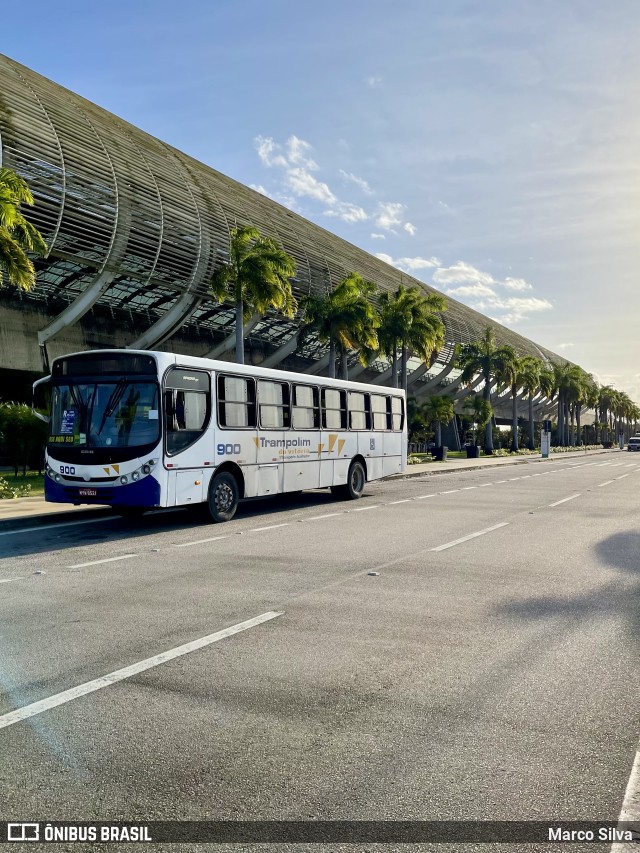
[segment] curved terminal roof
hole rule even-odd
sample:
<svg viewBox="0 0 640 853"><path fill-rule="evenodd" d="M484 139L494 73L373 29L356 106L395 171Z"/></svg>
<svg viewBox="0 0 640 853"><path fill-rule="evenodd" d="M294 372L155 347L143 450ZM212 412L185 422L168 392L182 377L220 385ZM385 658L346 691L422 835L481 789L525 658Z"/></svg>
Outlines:
<svg viewBox="0 0 640 853"><path fill-rule="evenodd" d="M372 256L260 194L240 184L12 60L0 55L0 163L24 175L37 201L27 214L48 242L50 254L37 262L39 284L27 298L57 306L57 317L40 331L40 343L46 343L96 305L127 310L135 319L137 337L128 344L138 348L158 348L176 332L188 336L190 331L208 330L211 343L206 354L221 354L235 322L231 308L217 303L207 293L212 271L227 258L229 234L233 226L251 224L277 239L298 264L294 290L297 297L332 286L354 270L383 290L394 290L401 284L434 289ZM563 361L560 357L447 296L448 310L443 314L448 342L429 372L414 362L416 388L431 386L441 372L441 386L452 383L450 362L455 344L476 340L488 326L494 327L499 342L511 344L519 353ZM248 346L257 345L271 367L294 357L298 369L321 370L325 348L315 340L296 352L294 323L269 316L251 326ZM383 380L389 366L379 361L366 371L368 381Z"/></svg>

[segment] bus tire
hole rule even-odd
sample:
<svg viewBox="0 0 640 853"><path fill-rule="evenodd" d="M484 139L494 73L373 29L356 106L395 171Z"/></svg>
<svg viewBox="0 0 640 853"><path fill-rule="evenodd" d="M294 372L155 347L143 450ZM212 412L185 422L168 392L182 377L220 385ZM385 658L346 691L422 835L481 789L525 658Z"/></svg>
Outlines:
<svg viewBox="0 0 640 853"><path fill-rule="evenodd" d="M230 521L234 516L238 506L240 491L236 478L229 471L223 471L214 476L210 484L207 504L210 517L215 523Z"/></svg>
<svg viewBox="0 0 640 853"><path fill-rule="evenodd" d="M363 464L357 460L351 463L345 485L331 487L332 493L345 499L355 500L360 498L363 494L366 482L366 473Z"/></svg>

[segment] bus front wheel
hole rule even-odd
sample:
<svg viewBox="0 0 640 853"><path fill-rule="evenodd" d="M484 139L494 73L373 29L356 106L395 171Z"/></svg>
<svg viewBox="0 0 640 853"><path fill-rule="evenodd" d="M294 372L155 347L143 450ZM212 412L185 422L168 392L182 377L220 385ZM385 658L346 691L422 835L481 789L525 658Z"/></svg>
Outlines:
<svg viewBox="0 0 640 853"><path fill-rule="evenodd" d="M332 493L342 498L355 500L360 498L363 494L366 482L366 473L363 464L359 461L355 461L350 465L346 484L338 486L331 487Z"/></svg>
<svg viewBox="0 0 640 853"><path fill-rule="evenodd" d="M236 512L240 496L239 487L236 479L231 473L224 471L214 476L209 489L208 502L208 510L211 517L214 522L223 522L231 520L234 516Z"/></svg>

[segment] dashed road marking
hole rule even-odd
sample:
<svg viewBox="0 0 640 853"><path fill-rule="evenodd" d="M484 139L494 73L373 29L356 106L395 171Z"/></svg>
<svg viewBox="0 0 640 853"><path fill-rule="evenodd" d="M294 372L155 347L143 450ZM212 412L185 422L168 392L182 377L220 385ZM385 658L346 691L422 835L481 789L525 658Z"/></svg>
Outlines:
<svg viewBox="0 0 640 853"><path fill-rule="evenodd" d="M564 503L572 500L580 496L581 494L582 493L577 493L575 494L555 502L548 505L550 507L554 507Z"/></svg>
<svg viewBox="0 0 640 853"><path fill-rule="evenodd" d="M636 752L634 763L633 763L618 821L621 828L623 824L628 824L637 823L640 819L640 746ZM616 842L612 844L610 853L623 853L630 850L634 845L630 843Z"/></svg>
<svg viewBox="0 0 640 853"><path fill-rule="evenodd" d="M440 494L449 494L454 493L460 491L460 489L452 489L454 490L449 490L440 492Z"/></svg>
<svg viewBox="0 0 640 853"><path fill-rule="evenodd" d="M67 566L66 568L70 569L74 569L86 567L101 564L119 561L129 559L137 556L137 554L125 554L117 557L105 558L93 561Z"/></svg>
<svg viewBox="0 0 640 853"><path fill-rule="evenodd" d="M21 576L21 577L10 578L4 579L0 579L0 584L4 583L8 583L25 578Z"/></svg>
<svg viewBox="0 0 640 853"><path fill-rule="evenodd" d="M401 499L403 500L394 501L389 503L388 505L390 506L404 503L409 502L413 499Z"/></svg>
<svg viewBox="0 0 640 853"><path fill-rule="evenodd" d="M289 526L289 523L282 523L280 524L272 525L251 529L250 532L261 532L274 529L281 528L285 526Z"/></svg>
<svg viewBox="0 0 640 853"><path fill-rule="evenodd" d="M629 476L631 474L627 473L622 475L621 475L615 478L617 480L619 480Z"/></svg>
<svg viewBox="0 0 640 853"><path fill-rule="evenodd" d="M437 496L436 495L436 493L431 493L433 494L430 494L419 496L416 497L415 500L421 500L433 497Z"/></svg>
<svg viewBox="0 0 640 853"><path fill-rule="evenodd" d="M188 547L220 540L228 538L226 534L221 536L219 536L183 543L174 543L174 547Z"/></svg>
<svg viewBox="0 0 640 853"><path fill-rule="evenodd" d="M43 530L49 531L65 527L89 524L94 524L117 520L116 516L107 516L107 517L85 520L80 520L33 527L24 528L8 531L0 532L0 536L6 536L22 534L34 532L42 533Z"/></svg>
<svg viewBox="0 0 640 853"><path fill-rule="evenodd" d="M283 615L281 612L268 612L201 638L184 644L98 678L0 716L0 730L19 722L121 681L209 645Z"/></svg>
<svg viewBox="0 0 640 853"><path fill-rule="evenodd" d="M473 533L437 547L430 549L432 551L437 552L445 550L493 531L508 525L508 522L503 522Z"/></svg>
<svg viewBox="0 0 640 853"><path fill-rule="evenodd" d="M602 487L612 483L615 481L613 480L608 480L610 481L606 481L600 484L598 484L598 487Z"/></svg>
<svg viewBox="0 0 640 853"><path fill-rule="evenodd" d="M356 512L371 510L377 508L379 508L379 505L374 505L370 506L362 507L355 508L351 511Z"/></svg>
<svg viewBox="0 0 640 853"><path fill-rule="evenodd" d="M343 514L341 513L336 512L334 513L330 513L318 516L312 517L306 520L320 520L338 516Z"/></svg>

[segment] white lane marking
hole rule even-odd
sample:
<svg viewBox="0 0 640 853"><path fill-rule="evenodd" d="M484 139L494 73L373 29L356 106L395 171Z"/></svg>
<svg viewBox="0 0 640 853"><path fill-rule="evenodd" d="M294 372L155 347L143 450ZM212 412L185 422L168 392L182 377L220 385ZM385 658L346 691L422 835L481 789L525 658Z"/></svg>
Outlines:
<svg viewBox="0 0 640 853"><path fill-rule="evenodd" d="M463 487L462 491L463 490L471 490L477 488L477 486L470 486L468 487Z"/></svg>
<svg viewBox="0 0 640 853"><path fill-rule="evenodd" d="M631 474L627 473L616 477L615 479L618 480L628 477Z"/></svg>
<svg viewBox="0 0 640 853"><path fill-rule="evenodd" d="M507 480L503 480L499 481L496 481L496 484L502 484L507 482ZM539 475L534 475L537 476Z"/></svg>
<svg viewBox="0 0 640 853"><path fill-rule="evenodd" d="M602 487L612 483L615 481L613 480L608 480L610 481L606 481L600 484L598 484L598 487Z"/></svg>
<svg viewBox="0 0 640 853"><path fill-rule="evenodd" d="M0 584L12 582L21 579L25 579L25 578L21 576L21 577L10 578L6 579L0 579Z"/></svg>
<svg viewBox="0 0 640 853"><path fill-rule="evenodd" d="M600 463L599 462L598 467L602 467L607 466L612 464L612 463L608 461L606 462Z"/></svg>
<svg viewBox="0 0 640 853"><path fill-rule="evenodd" d="M492 531L508 525L508 522L503 522L471 534L434 548L430 549L432 551L439 552L483 535Z"/></svg>
<svg viewBox="0 0 640 853"><path fill-rule="evenodd" d="M251 529L250 532L261 532L278 528L281 528L285 526L289 526L289 523L280 523L282 524L271 525L263 527Z"/></svg>
<svg viewBox="0 0 640 853"><path fill-rule="evenodd" d="M430 494L429 494L416 497L415 500L420 500L428 498L434 497L437 495L434 493Z"/></svg>
<svg viewBox="0 0 640 853"><path fill-rule="evenodd" d="M227 534L222 536L218 536L184 543L173 543L173 547L188 547L220 540L228 538Z"/></svg>
<svg viewBox="0 0 640 853"><path fill-rule="evenodd" d="M520 478L523 479L529 478L533 475L524 475Z"/></svg>
<svg viewBox="0 0 640 853"><path fill-rule="evenodd" d="M281 612L267 612L258 616L201 638L194 640L98 678L0 716L0 729L7 727L110 685L124 680L140 673L236 634L283 615Z"/></svg>
<svg viewBox="0 0 640 853"><path fill-rule="evenodd" d="M110 558L106 558L98 560L68 566L65 568L71 569L75 569L95 565L112 562L128 559L137 556L137 554L126 554L124 555Z"/></svg>
<svg viewBox="0 0 640 853"><path fill-rule="evenodd" d="M623 467L630 468L635 467L636 463L630 463L628 464L627 464Z"/></svg>
<svg viewBox="0 0 640 853"><path fill-rule="evenodd" d="M539 473L532 474L531 477L536 477L541 476L541 475L540 471Z"/></svg>
<svg viewBox="0 0 640 853"><path fill-rule="evenodd" d="M636 753L634 763L633 763L618 821L620 829L624 823L637 823L640 819L640 746ZM624 853L632 848L632 843L614 842L611 847L610 853Z"/></svg>
<svg viewBox="0 0 640 853"><path fill-rule="evenodd" d="M493 483L492 482L488 482L490 483L479 484L479 488L485 487L493 485Z"/></svg>
<svg viewBox="0 0 640 853"><path fill-rule="evenodd" d="M411 502L411 499L404 499L392 502L391 502L387 505L395 505L404 503L409 502Z"/></svg>
<svg viewBox="0 0 640 853"><path fill-rule="evenodd" d="M42 533L44 529L47 531L65 527L87 524L94 524L117 520L117 516L108 516L106 517L86 520L82 520L32 527L0 532L0 536L6 536L36 532Z"/></svg>
<svg viewBox="0 0 640 853"><path fill-rule="evenodd" d="M331 513L318 516L309 518L308 520L320 520L332 517L335 517L342 514L337 512L335 513Z"/></svg>
<svg viewBox="0 0 640 853"><path fill-rule="evenodd" d="M521 478L519 477L513 477L515 478L510 478L510 482L511 481L519 480Z"/></svg>
<svg viewBox="0 0 640 853"><path fill-rule="evenodd" d="M379 508L379 505L371 505L373 506L369 506L356 508L351 511L364 511L371 510L377 508Z"/></svg>
<svg viewBox="0 0 640 853"><path fill-rule="evenodd" d="M554 507L559 505L568 501L570 501L580 496L581 494L582 493L577 493L568 497L555 502L548 505L550 507Z"/></svg>
<svg viewBox="0 0 640 853"><path fill-rule="evenodd" d="M449 494L460 491L458 490L460 489L455 489L451 490L443 491L439 494Z"/></svg>

